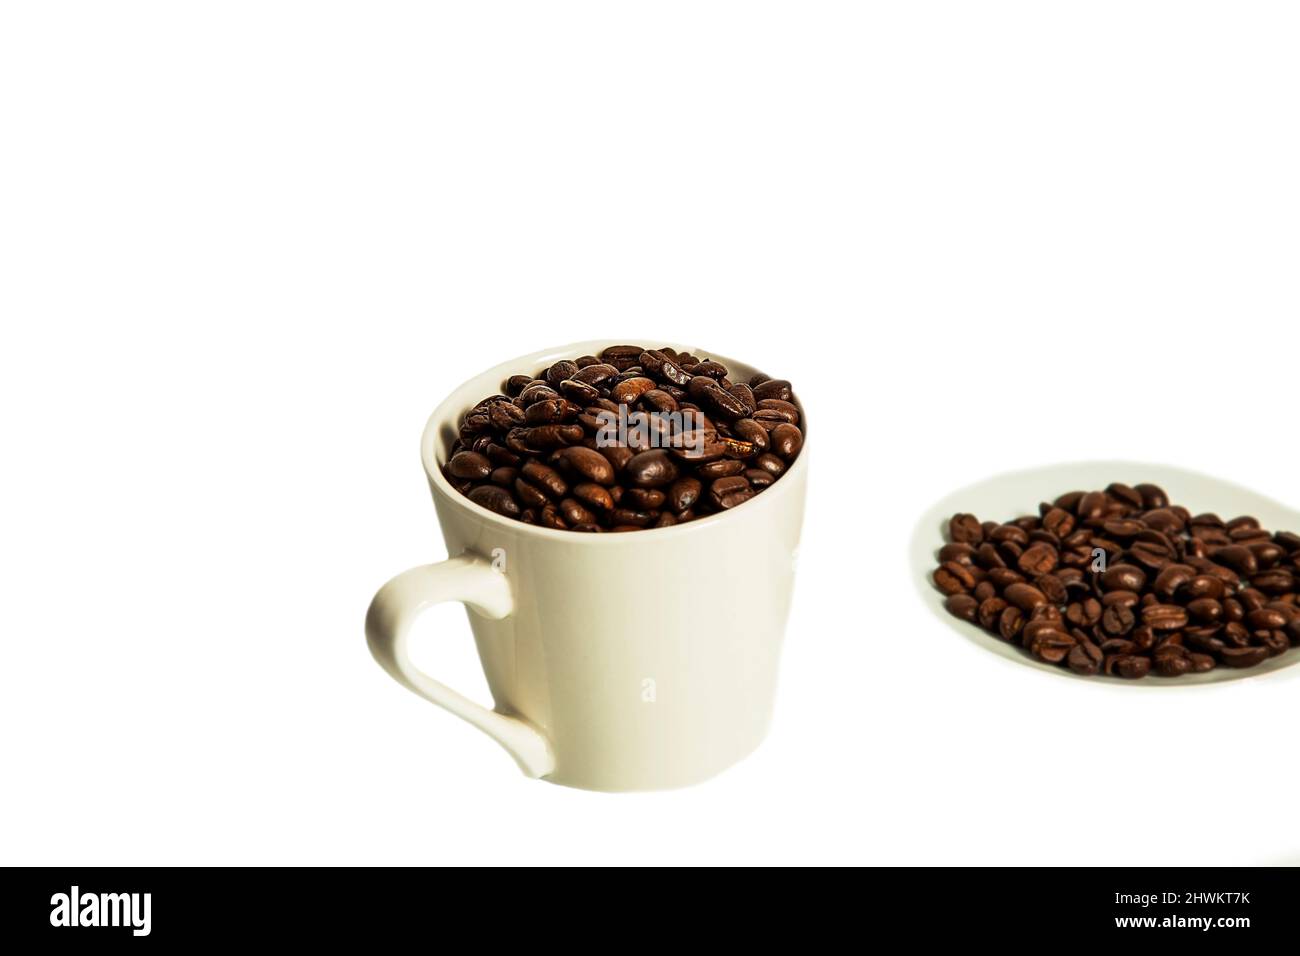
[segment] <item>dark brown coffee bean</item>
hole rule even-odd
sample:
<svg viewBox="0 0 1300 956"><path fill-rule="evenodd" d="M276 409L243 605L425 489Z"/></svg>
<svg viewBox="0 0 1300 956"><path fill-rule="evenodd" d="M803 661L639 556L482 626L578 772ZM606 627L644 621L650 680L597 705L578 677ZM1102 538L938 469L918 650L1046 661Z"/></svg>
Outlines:
<svg viewBox="0 0 1300 956"><path fill-rule="evenodd" d="M1141 614L1143 623L1158 631L1177 630L1187 626L1188 622L1188 610L1177 605L1157 604L1152 604L1143 608Z"/></svg>
<svg viewBox="0 0 1300 956"><path fill-rule="evenodd" d="M1295 577L1291 571L1284 569L1275 569L1262 572L1251 577L1251 584L1253 588L1268 594L1281 595L1296 592L1296 582Z"/></svg>
<svg viewBox="0 0 1300 956"><path fill-rule="evenodd" d="M1067 665L1071 671L1083 675L1095 675L1100 671L1104 656L1100 648L1096 645L1088 641L1081 641L1070 649L1067 659Z"/></svg>
<svg viewBox="0 0 1300 956"><path fill-rule="evenodd" d="M1009 602L1022 610L1028 612L1039 606L1046 605L1048 601L1043 593L1031 585L1023 583L1013 583L1005 589L1004 596Z"/></svg>
<svg viewBox="0 0 1300 956"><path fill-rule="evenodd" d="M787 423L783 423L776 426L771 432L770 438L772 451L782 459L788 462L795 460L803 446L803 435L798 427Z"/></svg>
<svg viewBox="0 0 1300 956"><path fill-rule="evenodd" d="M530 460L520 469L522 478L538 488L551 497L558 500L566 495L568 490L568 484L555 469L534 460Z"/></svg>
<svg viewBox="0 0 1300 956"><path fill-rule="evenodd" d="M581 525L587 525L598 527L595 514L574 498L565 498L560 502L559 509L562 516L569 525L576 530Z"/></svg>
<svg viewBox="0 0 1300 956"><path fill-rule="evenodd" d="M1259 630L1280 629L1286 626L1288 622L1287 617L1279 611L1263 607L1250 611L1246 616L1246 626L1252 630Z"/></svg>
<svg viewBox="0 0 1300 956"><path fill-rule="evenodd" d="M555 456L556 462L569 473L579 476L586 481L608 486L614 483L615 477L613 466L606 457L599 452L582 446L561 449Z"/></svg>
<svg viewBox="0 0 1300 956"><path fill-rule="evenodd" d="M1165 677L1176 677L1190 672L1193 668L1193 664L1190 658L1184 656L1168 655L1154 657L1154 666L1157 673Z"/></svg>
<svg viewBox="0 0 1300 956"><path fill-rule="evenodd" d="M1140 520L1115 518L1103 521L1103 529L1107 535L1118 540L1130 540L1147 529L1146 524Z"/></svg>
<svg viewBox="0 0 1300 956"><path fill-rule="evenodd" d="M1005 640L1012 642L1017 641L1025 623L1024 614L1018 607L1009 606L1002 612L998 624L998 633Z"/></svg>
<svg viewBox="0 0 1300 956"><path fill-rule="evenodd" d="M675 512L682 512L694 506L699 499L702 489L701 481L696 478L688 476L680 478L673 482L668 491L668 505Z"/></svg>
<svg viewBox="0 0 1300 956"><path fill-rule="evenodd" d="M535 486L522 478L516 478L514 486L517 497L527 508L539 509L550 503L545 493Z"/></svg>
<svg viewBox="0 0 1300 956"><path fill-rule="evenodd" d="M936 586L946 594L952 594L972 591L976 585L975 579L969 568L954 561L943 565L935 571L934 578ZM733 481L737 479L720 479L715 484L728 481Z"/></svg>
<svg viewBox="0 0 1300 956"><path fill-rule="evenodd" d="M644 528L652 526L658 516L654 513L619 507L612 511L610 517L612 523L616 526L629 525Z"/></svg>
<svg viewBox="0 0 1300 956"><path fill-rule="evenodd" d="M1133 611L1128 605L1116 604L1106 608L1102 616L1101 627L1107 635L1121 636L1129 633L1135 625L1136 617Z"/></svg>
<svg viewBox="0 0 1300 956"><path fill-rule="evenodd" d="M666 498L665 492L661 490L652 488L632 488L626 492L621 503L625 506L644 511L657 511L663 508Z"/></svg>
<svg viewBox="0 0 1300 956"><path fill-rule="evenodd" d="M983 540L983 532L980 522L972 514L957 514L950 520L948 529L950 539L955 542L979 545Z"/></svg>
<svg viewBox="0 0 1300 956"><path fill-rule="evenodd" d="M620 371L633 367L639 362L640 356L644 350L641 346L626 345L611 346L603 350L600 355L602 361L611 365Z"/></svg>
<svg viewBox="0 0 1300 956"><path fill-rule="evenodd" d="M1017 564L1021 571L1028 575L1036 576L1048 574L1056 568L1059 558L1057 550L1049 544L1039 543L1029 547L1020 555Z"/></svg>
<svg viewBox="0 0 1300 956"><path fill-rule="evenodd" d="M1270 655L1267 647L1226 647L1220 651L1220 658L1225 665L1235 668L1249 668L1264 662Z"/></svg>
<svg viewBox="0 0 1300 956"><path fill-rule="evenodd" d="M741 404L745 409L747 415L751 415L758 409L758 399L754 396L751 388L747 384L739 383L729 386L727 389Z"/></svg>
<svg viewBox="0 0 1300 956"><path fill-rule="evenodd" d="M1188 565L1180 564L1169 564L1164 567L1156 577L1151 589L1162 598L1171 599L1178 593L1180 589L1196 576L1195 569Z"/></svg>
<svg viewBox="0 0 1300 956"><path fill-rule="evenodd" d="M1242 545L1237 544L1220 547L1211 552L1211 558L1217 563L1231 569L1244 577L1248 577L1256 573L1258 569L1258 563L1253 552L1248 548Z"/></svg>
<svg viewBox="0 0 1300 956"><path fill-rule="evenodd" d="M478 486L471 490L468 496L471 501L498 514L508 517L518 517L521 510L518 503L508 490L492 484Z"/></svg>
<svg viewBox="0 0 1300 956"><path fill-rule="evenodd" d="M732 476L714 480L710 486L710 497L719 508L729 509L749 499L754 493L744 476ZM950 568L959 568L969 577L970 572L962 566L954 564ZM975 584L972 579L971 588Z"/></svg>
<svg viewBox="0 0 1300 956"><path fill-rule="evenodd" d="M753 387L755 398L759 400L776 399L788 402L792 401L793 395L789 381L769 379Z"/></svg>
<svg viewBox="0 0 1300 956"><path fill-rule="evenodd" d="M623 405L634 405L643 394L655 388L655 382L647 377L637 376L619 382L613 389L613 400Z"/></svg>
<svg viewBox="0 0 1300 956"><path fill-rule="evenodd" d="M733 423L731 427L736 437L753 446L755 453L764 453L769 447L770 441L768 432L752 419L748 418L742 418Z"/></svg>
<svg viewBox="0 0 1300 956"><path fill-rule="evenodd" d="M1098 520L1104 517L1107 506L1106 496L1101 492L1090 492L1083 495L1076 506L1076 515L1082 520Z"/></svg>
<svg viewBox="0 0 1300 956"><path fill-rule="evenodd" d="M1133 509L1140 509L1145 507L1141 492L1125 484L1116 482L1107 486L1104 493L1122 502Z"/></svg>
<svg viewBox="0 0 1300 956"><path fill-rule="evenodd" d="M1068 597L1067 588L1060 578L1050 573L1039 575L1034 581L1034 585L1044 594L1050 604L1057 606L1065 604Z"/></svg>
<svg viewBox="0 0 1300 956"><path fill-rule="evenodd" d="M1074 638L1064 632L1049 626L1036 633L1030 645L1030 650L1033 655L1048 663L1059 663L1064 660L1076 644Z"/></svg>
<svg viewBox="0 0 1300 956"><path fill-rule="evenodd" d="M666 391L657 388L648 390L640 396L640 404L649 410L661 413L669 413L679 410L679 405L676 399Z"/></svg>
<svg viewBox="0 0 1300 956"><path fill-rule="evenodd" d="M1145 656L1125 655L1118 658L1113 671L1119 676L1126 679L1139 679L1147 675L1151 666L1151 660Z"/></svg>
<svg viewBox="0 0 1300 956"><path fill-rule="evenodd" d="M1101 576L1102 586L1107 590L1116 590L1139 591L1144 589L1147 579L1146 573L1136 566L1125 564L1117 564L1110 567Z"/></svg>
<svg viewBox="0 0 1300 956"><path fill-rule="evenodd" d="M981 600L978 610L978 619L981 626L988 630L996 632L1003 613L1009 605L1005 600L995 596L989 596ZM977 600L980 595L976 594Z"/></svg>
<svg viewBox="0 0 1300 956"><path fill-rule="evenodd" d="M614 508L614 502L608 490L599 484L588 482L584 482L574 486L572 490L573 497L581 502L589 508L606 513Z"/></svg>
<svg viewBox="0 0 1300 956"><path fill-rule="evenodd" d="M461 451L452 456L446 467L449 474L456 478L466 480L481 480L487 478L492 471L492 466L490 461L485 455L471 451Z"/></svg>
<svg viewBox="0 0 1300 956"><path fill-rule="evenodd" d="M1074 516L1069 512L1059 507L1052 507L1044 516L1042 520L1044 528L1062 539L1068 537L1074 529L1075 523Z"/></svg>
<svg viewBox="0 0 1300 956"><path fill-rule="evenodd" d="M1206 624L1218 623L1223 617L1223 606L1220 602L1210 598L1200 598L1189 602L1186 606L1190 616L1199 623Z"/></svg>
<svg viewBox="0 0 1300 956"><path fill-rule="evenodd" d="M1149 510L1168 507L1169 500L1163 489L1156 485L1147 483L1135 485L1134 489L1141 497L1143 507Z"/></svg>
<svg viewBox="0 0 1300 956"><path fill-rule="evenodd" d="M670 484L678 476L678 468L673 459L665 449L651 449L634 455L627 463L624 470L630 484L641 487L658 487Z"/></svg>
<svg viewBox="0 0 1300 956"><path fill-rule="evenodd" d="M1200 598L1207 598L1219 600L1224 596L1225 590L1224 583L1214 576L1201 574L1192 578L1183 586L1180 596L1186 599L1194 600Z"/></svg>
<svg viewBox="0 0 1300 956"><path fill-rule="evenodd" d="M662 381L681 387L688 385L691 375L683 370L679 365L660 350L648 350L641 353L639 360L641 367L651 376Z"/></svg>

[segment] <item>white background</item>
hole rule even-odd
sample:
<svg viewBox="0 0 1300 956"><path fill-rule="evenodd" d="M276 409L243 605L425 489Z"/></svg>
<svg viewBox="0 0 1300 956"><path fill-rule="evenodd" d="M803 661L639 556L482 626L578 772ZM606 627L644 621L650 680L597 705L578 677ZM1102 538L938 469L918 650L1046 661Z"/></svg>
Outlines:
<svg viewBox="0 0 1300 956"><path fill-rule="evenodd" d="M918 515L953 488L1007 468L1081 458L1138 458L1203 469L1300 507L1296 453L1300 216L1300 23L1287 3L925 3L882 4L43 3L5 6L0 16L0 423L4 438L0 687L0 859L7 863L1255 863L1299 860L1296 681L1285 675L1174 694L1124 692L1009 665L956 636L921 607L908 575L907 545ZM395 685L368 659L361 622L372 592L392 573L444 555L416 447L430 409L455 384L514 354L605 334L697 341L794 380L818 433L799 576L772 736L754 756L710 783L675 793L609 796L529 782L492 742ZM421 624L422 658L450 683L487 698L461 610L446 606Z"/></svg>

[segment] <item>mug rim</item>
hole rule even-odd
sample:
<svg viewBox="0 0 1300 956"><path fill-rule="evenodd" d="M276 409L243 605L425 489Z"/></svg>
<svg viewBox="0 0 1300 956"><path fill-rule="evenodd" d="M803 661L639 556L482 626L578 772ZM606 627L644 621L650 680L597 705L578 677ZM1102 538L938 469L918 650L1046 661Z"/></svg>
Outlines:
<svg viewBox="0 0 1300 956"><path fill-rule="evenodd" d="M453 414L457 420L460 414L452 408L458 394L476 380L491 375L500 375L502 380L520 366L547 365L564 358L589 354L598 356L600 351L612 345L642 341L660 341L631 337L588 340L539 350L511 359L471 376L450 391L431 413L421 436L421 461L431 486L442 498L478 519L516 533L568 541L588 541L592 543L626 542L627 537L650 533L662 538L701 532L729 520L743 509L755 518L759 516L758 508L769 510L780 505L776 500L794 492L795 481L785 481L807 470L808 440L805 432L803 445L797 458L769 488L735 508L664 528L645 528L635 532L615 533L609 532L583 533L565 529L551 529L502 516L476 503L452 487L437 464L438 430ZM672 349L710 356L728 366L755 367L717 352L671 342L663 342ZM805 409L796 396L802 425ZM784 482L786 490L778 492Z"/></svg>

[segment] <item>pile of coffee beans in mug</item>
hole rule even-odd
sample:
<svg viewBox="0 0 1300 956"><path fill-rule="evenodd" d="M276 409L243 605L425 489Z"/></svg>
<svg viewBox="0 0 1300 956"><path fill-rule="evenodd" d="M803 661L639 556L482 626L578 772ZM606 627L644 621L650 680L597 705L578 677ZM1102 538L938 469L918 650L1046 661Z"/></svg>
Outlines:
<svg viewBox="0 0 1300 956"><path fill-rule="evenodd" d="M1103 491L1072 491L1038 507L1039 513L1000 524L962 513L952 516L933 579L950 613L1020 647L1035 658L1082 675L1102 674L1137 680L1150 674L1169 677L1208 671L1218 666L1249 669L1300 644L1300 534L1266 531L1253 516L1224 519L1212 513L1194 515L1170 501L1158 485L1112 483Z"/></svg>
<svg viewBox="0 0 1300 956"><path fill-rule="evenodd" d="M452 486L476 503L500 515L549 528L584 532L631 531L672 526L741 505L778 480L803 449L803 423L789 382L757 374L746 382L731 382L728 369L717 361L670 349L618 344L593 355L558 361L536 373L509 376L499 394L484 397L463 418L443 472Z"/></svg>

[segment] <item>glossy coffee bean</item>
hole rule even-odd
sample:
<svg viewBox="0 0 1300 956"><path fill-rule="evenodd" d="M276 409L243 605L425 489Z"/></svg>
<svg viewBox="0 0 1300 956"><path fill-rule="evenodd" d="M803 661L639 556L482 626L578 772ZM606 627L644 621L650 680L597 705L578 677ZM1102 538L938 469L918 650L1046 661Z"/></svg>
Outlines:
<svg viewBox="0 0 1300 956"><path fill-rule="evenodd" d="M602 485L611 485L614 480L614 469L610 462L597 451L581 446L562 449L555 455L555 460L570 473L588 481Z"/></svg>
<svg viewBox="0 0 1300 956"><path fill-rule="evenodd" d="M487 484L478 486L471 491L468 496L470 500L498 514L508 517L518 517L521 510L518 503L509 491L496 485Z"/></svg>
<svg viewBox="0 0 1300 956"><path fill-rule="evenodd" d="M450 475L460 479L475 480L481 480L488 477L492 471L492 464L486 456L472 451L462 451L452 456L447 465L447 471Z"/></svg>

